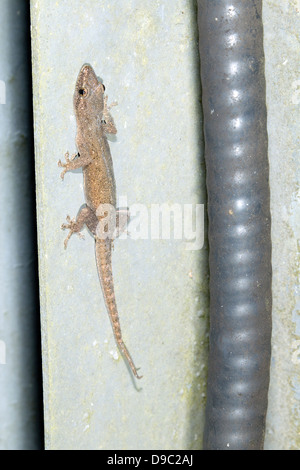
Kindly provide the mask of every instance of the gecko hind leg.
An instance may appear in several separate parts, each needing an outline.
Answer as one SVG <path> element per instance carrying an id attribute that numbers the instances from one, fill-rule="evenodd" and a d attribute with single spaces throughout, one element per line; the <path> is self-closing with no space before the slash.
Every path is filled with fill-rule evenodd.
<path id="1" fill-rule="evenodd" d="M 67 223 L 62 224 L 61 227 L 64 230 L 69 229 L 69 232 L 64 242 L 64 246 L 66 250 L 69 239 L 75 232 L 79 237 L 84 239 L 84 235 L 80 231 L 85 224 L 91 232 L 95 236 L 98 220 L 93 210 L 86 205 L 84 205 L 80 210 L 76 218 L 70 218 L 70 216 L 66 216 Z"/>
<path id="2" fill-rule="evenodd" d="M 113 240 L 117 238 L 123 233 L 127 233 L 128 236 L 129 234 L 130 233 L 126 229 L 129 223 L 130 219 L 130 214 L 128 206 L 127 208 L 117 208 L 116 213 L 116 227 L 113 236 Z"/>

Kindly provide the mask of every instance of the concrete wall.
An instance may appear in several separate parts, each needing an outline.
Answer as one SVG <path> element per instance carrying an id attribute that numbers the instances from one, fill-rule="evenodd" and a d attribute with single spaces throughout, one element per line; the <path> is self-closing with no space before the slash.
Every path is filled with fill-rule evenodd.
<path id="1" fill-rule="evenodd" d="M 72 102 L 75 81 L 82 63 L 90 63 L 105 84 L 110 101 L 118 100 L 119 105 L 112 110 L 118 130 L 117 138 L 110 142 L 114 162 L 118 195 L 126 196 L 129 207 L 137 203 L 143 204 L 150 217 L 151 204 L 204 203 L 204 167 L 201 146 L 201 116 L 199 99 L 198 56 L 195 7 L 189 0 L 172 2 L 144 1 L 86 1 L 61 2 L 43 1 L 32 2 L 32 27 L 36 162 L 38 193 L 38 214 L 45 400 L 46 438 L 48 448 L 162 449 L 199 448 L 201 440 L 205 392 L 208 288 L 207 269 L 207 249 L 192 251 L 185 240 L 119 240 L 114 243 L 113 263 L 116 293 L 124 339 L 144 378 L 136 384 L 117 350 L 99 286 L 94 257 L 94 243 L 87 233 L 85 242 L 73 236 L 66 252 L 63 246 L 65 235 L 59 228 L 68 213 L 74 217 L 83 201 L 82 172 L 67 174 L 63 183 L 60 179 L 57 161 L 66 151 L 75 152 L 75 123 Z"/>

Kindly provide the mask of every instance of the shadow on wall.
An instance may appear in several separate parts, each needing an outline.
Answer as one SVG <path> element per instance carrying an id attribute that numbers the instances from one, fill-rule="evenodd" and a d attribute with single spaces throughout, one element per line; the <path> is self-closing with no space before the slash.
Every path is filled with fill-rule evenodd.
<path id="1" fill-rule="evenodd" d="M 193 2 L 194 18 L 193 28 L 196 45 L 193 60 L 195 64 L 194 70 L 199 70 L 199 74 L 194 78 L 197 83 L 198 94 L 199 110 L 196 126 L 199 130 L 199 153 L 197 179 L 198 197 L 199 203 L 204 204 L 205 211 L 204 230 L 204 244 L 201 250 L 198 251 L 198 275 L 199 283 L 195 283 L 195 291 L 193 297 L 199 301 L 193 302 L 192 298 L 190 304 L 194 306 L 193 318 L 195 318 L 195 331 L 196 341 L 192 373 L 191 389 L 189 407 L 189 426 L 186 431 L 186 449 L 193 450 L 198 450 L 202 448 L 206 399 L 207 366 L 208 358 L 209 320 L 209 268 L 208 257 L 209 253 L 207 227 L 208 229 L 207 209 L 206 174 L 204 154 L 203 116 L 201 105 L 201 94 L 200 71 L 198 41 L 197 6 L 197 1 Z"/>
<path id="2" fill-rule="evenodd" d="M 30 12 L 29 3 L 22 0 L 5 0 L 2 5 L 2 40 L 2 60 L 4 61 L 2 69 L 4 87 L 0 85 L 0 101 L 1 122 L 2 171 L 3 237 L 5 248 L 1 255 L 1 275 L 4 281 L 1 286 L 1 312 L 2 322 L 0 330 L 1 348 L 0 366 L 1 382 L 0 448 L 4 450 L 34 450 L 43 449 L 43 423 L 40 332 L 37 258 L 34 163 L 31 64 L 30 35 Z"/>

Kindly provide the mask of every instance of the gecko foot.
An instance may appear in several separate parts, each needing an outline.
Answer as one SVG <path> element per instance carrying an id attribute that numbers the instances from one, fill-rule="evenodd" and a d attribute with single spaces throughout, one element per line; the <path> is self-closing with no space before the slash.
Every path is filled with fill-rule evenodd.
<path id="1" fill-rule="evenodd" d="M 107 108 L 109 110 L 113 107 L 118 106 L 118 102 L 116 101 L 112 102 L 109 106 L 108 104 Z"/>
<path id="2" fill-rule="evenodd" d="M 64 168 L 60 175 L 60 176 L 63 181 L 65 173 L 69 171 L 70 167 L 70 165 L 77 155 L 76 153 L 72 154 L 70 159 L 69 154 L 68 150 L 65 154 L 65 157 L 66 163 L 63 163 L 60 159 L 58 162 L 58 166 Z"/>
<path id="3" fill-rule="evenodd" d="M 113 241 L 117 238 L 121 237 L 119 236 L 123 234 L 127 235 L 126 236 L 125 238 L 130 237 L 130 233 L 126 228 L 130 220 L 130 215 L 129 208 L 118 208 L 116 212 L 116 226 L 113 233 L 112 240 Z"/>
<path id="4" fill-rule="evenodd" d="M 118 106 L 118 102 L 116 101 L 112 102 L 109 106 L 107 103 L 108 101 L 108 97 L 106 94 L 104 97 L 104 108 L 107 112 L 108 111 L 113 107 Z"/>
<path id="5" fill-rule="evenodd" d="M 76 218 L 71 219 L 69 215 L 66 217 L 67 223 L 63 223 L 61 226 L 61 229 L 64 230 L 69 229 L 70 231 L 65 240 L 64 241 L 64 245 L 65 249 L 67 248 L 67 244 L 73 233 L 76 233 L 79 237 L 79 238 L 83 239 L 85 238 L 83 234 L 79 231 L 78 224 L 75 219 Z"/>

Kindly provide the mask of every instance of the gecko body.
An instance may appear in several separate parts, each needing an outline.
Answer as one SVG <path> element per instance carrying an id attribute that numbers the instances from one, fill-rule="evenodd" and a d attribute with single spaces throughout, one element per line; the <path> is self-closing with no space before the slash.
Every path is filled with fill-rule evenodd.
<path id="1" fill-rule="evenodd" d="M 85 224 L 95 238 L 95 251 L 98 273 L 105 303 L 111 322 L 115 339 L 120 351 L 127 361 L 136 378 L 142 378 L 138 374 L 136 368 L 122 337 L 114 289 L 111 254 L 113 238 L 118 234 L 121 227 L 121 217 L 124 221 L 124 211 L 116 209 L 116 186 L 113 168 L 113 163 L 106 134 L 116 134 L 117 130 L 107 104 L 107 96 L 104 95 L 105 87 L 98 79 L 91 65 L 83 65 L 80 71 L 76 83 L 73 100 L 77 126 L 76 143 L 78 152 L 70 158 L 68 151 L 65 156 L 67 162 L 63 163 L 59 160 L 58 165 L 64 169 L 61 174 L 62 180 L 66 172 L 79 168 L 83 169 L 85 199 L 86 203 L 79 212 L 75 220 L 67 216 L 67 223 L 62 225 L 62 229 L 70 229 L 65 242 L 65 249 L 72 234 L 76 233 L 82 238 L 81 230 Z M 112 230 L 107 223 L 103 231 L 98 230 L 104 217 L 108 215 L 108 208 L 112 208 L 111 213 L 116 220 Z M 129 215 L 125 213 L 126 221 Z"/>

